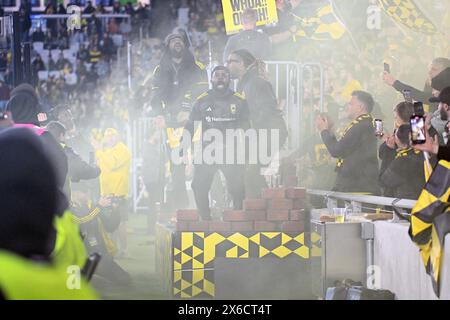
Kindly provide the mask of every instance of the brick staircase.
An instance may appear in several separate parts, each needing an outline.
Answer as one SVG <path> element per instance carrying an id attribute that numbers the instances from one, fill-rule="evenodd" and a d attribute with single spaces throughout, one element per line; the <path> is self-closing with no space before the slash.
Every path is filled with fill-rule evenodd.
<path id="1" fill-rule="evenodd" d="M 303 232 L 305 223 L 305 207 L 306 189 L 298 187 L 282 187 L 263 190 L 261 199 L 244 199 L 243 210 L 228 210 L 223 212 L 221 220 L 201 221 L 196 210 L 178 210 L 176 214 L 176 231 L 203 232 L 241 232 L 256 231 L 275 232 L 279 231 L 288 232 Z"/>

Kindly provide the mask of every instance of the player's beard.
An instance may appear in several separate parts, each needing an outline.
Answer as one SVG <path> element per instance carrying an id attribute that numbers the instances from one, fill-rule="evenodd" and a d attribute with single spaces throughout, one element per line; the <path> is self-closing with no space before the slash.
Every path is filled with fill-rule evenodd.
<path id="1" fill-rule="evenodd" d="M 185 49 L 183 49 L 179 51 L 175 49 L 172 49 L 170 52 L 172 58 L 174 58 L 179 59 L 183 57 Z"/>

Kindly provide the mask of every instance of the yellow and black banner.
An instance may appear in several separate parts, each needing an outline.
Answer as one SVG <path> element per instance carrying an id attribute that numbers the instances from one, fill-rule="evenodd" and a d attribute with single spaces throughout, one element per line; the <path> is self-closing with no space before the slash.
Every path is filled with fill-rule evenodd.
<path id="1" fill-rule="evenodd" d="M 316 9 L 315 14 L 308 17 L 304 17 L 297 15 L 293 15 L 299 26 L 299 29 L 295 36 L 302 37 L 314 40 L 336 40 L 341 38 L 345 34 L 346 30 L 344 25 L 337 17 L 331 4 L 327 4 Z"/>
<path id="2" fill-rule="evenodd" d="M 410 236 L 414 243 L 419 247 L 421 256 L 427 272 L 431 277 L 435 294 L 439 297 L 440 293 L 440 272 L 443 255 L 443 250 L 445 235 L 450 232 L 450 205 L 449 201 L 450 191 L 450 162 L 444 161 L 440 161 L 434 169 L 419 198 L 412 211 L 410 231 Z"/>
<path id="3" fill-rule="evenodd" d="M 379 5 L 385 13 L 391 17 L 396 23 L 399 23 L 414 31 L 426 34 L 436 34 L 438 31 L 436 27 L 431 20 L 426 17 L 424 13 L 420 10 L 413 0 L 378 0 Z"/>
<path id="4" fill-rule="evenodd" d="M 227 35 L 236 33 L 243 29 L 242 21 L 241 16 L 243 12 L 247 9 L 251 9 L 256 10 L 258 18 L 257 25 L 258 26 L 270 24 L 274 24 L 278 22 L 278 18 L 275 0 L 222 0 L 223 12 L 225 23 L 225 27 Z"/>

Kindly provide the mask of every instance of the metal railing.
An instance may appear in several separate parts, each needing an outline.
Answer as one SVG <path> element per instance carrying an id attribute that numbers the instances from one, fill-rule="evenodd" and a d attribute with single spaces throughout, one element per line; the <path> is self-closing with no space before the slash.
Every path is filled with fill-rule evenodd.
<path id="1" fill-rule="evenodd" d="M 272 83 L 274 91 L 278 101 L 284 100 L 285 104 L 284 113 L 289 133 L 288 142 L 288 149 L 295 150 L 304 147 L 304 142 L 301 137 L 305 138 L 305 133 L 312 130 L 311 124 L 307 123 L 305 116 L 305 107 L 313 108 L 316 97 L 319 99 L 319 110 L 323 112 L 324 98 L 324 71 L 321 63 L 300 63 L 292 61 L 265 61 L 266 65 L 266 70 L 270 76 L 269 78 Z M 317 97 L 314 92 L 315 78 L 319 81 L 319 91 Z M 309 99 L 307 100 L 305 96 L 307 81 L 304 79 L 309 79 Z M 306 74 L 310 78 L 305 77 Z"/>
<path id="2" fill-rule="evenodd" d="M 350 193 L 345 193 L 329 191 L 308 189 L 307 193 L 311 195 L 323 197 L 324 199 L 332 201 L 340 200 L 357 204 L 353 207 L 357 208 L 361 208 L 361 205 L 357 205 L 358 204 L 367 204 L 379 206 L 394 207 L 398 209 L 407 210 L 412 210 L 417 200 L 403 199 L 384 197 L 366 195 L 362 195 Z"/>
<path id="3" fill-rule="evenodd" d="M 401 212 L 403 216 L 406 211 L 411 211 L 417 200 L 403 199 L 365 195 L 320 190 L 308 189 L 307 193 L 312 196 L 323 197 L 327 202 L 328 209 L 337 207 L 337 201 L 340 200 L 346 203 L 350 202 L 352 207 L 352 213 L 361 213 L 362 204 L 366 204 L 385 207 L 395 207 L 397 212 Z M 375 265 L 375 230 L 374 223 L 369 221 L 361 222 L 361 239 L 365 240 L 366 252 L 366 286 L 373 285 L 369 282 L 373 281 L 371 274 L 370 268 Z M 399 222 L 399 218 L 394 213 L 393 218 L 390 222 Z M 367 208 L 371 210 L 377 210 L 373 208 Z"/>

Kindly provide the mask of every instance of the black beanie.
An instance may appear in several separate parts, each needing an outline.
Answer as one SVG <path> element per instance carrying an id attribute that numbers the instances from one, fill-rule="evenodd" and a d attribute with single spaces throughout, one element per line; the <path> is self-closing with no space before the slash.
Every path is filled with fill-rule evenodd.
<path id="1" fill-rule="evenodd" d="M 39 125 L 39 122 L 37 116 L 40 111 L 40 108 L 37 96 L 34 89 L 31 85 L 25 83 L 20 85 L 13 89 L 11 93 L 11 97 L 7 104 L 6 109 L 11 112 L 13 119 L 15 123 L 24 124 L 32 124 Z"/>
<path id="2" fill-rule="evenodd" d="M 58 205 L 58 191 L 55 171 L 46 155 L 39 137 L 30 130 L 25 128 L 14 128 L 5 130 L 0 133 L 0 166 L 0 250 L 6 250 L 28 258 L 34 256 L 47 256 L 51 236 L 54 232 L 53 221 Z"/>

